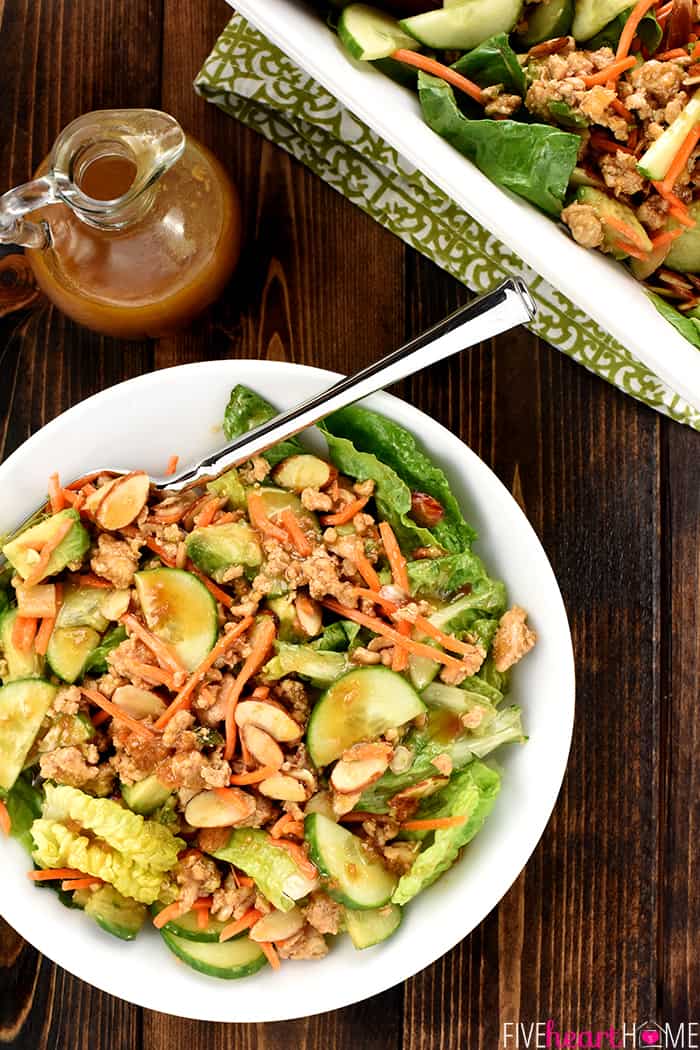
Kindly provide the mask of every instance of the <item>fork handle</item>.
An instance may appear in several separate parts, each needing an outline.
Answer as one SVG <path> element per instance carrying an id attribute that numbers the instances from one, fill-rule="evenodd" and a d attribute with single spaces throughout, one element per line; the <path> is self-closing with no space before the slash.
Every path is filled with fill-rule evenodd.
<path id="1" fill-rule="evenodd" d="M 472 301 L 388 355 L 351 376 L 343 378 L 299 405 L 282 413 L 265 423 L 245 433 L 223 448 L 173 476 L 152 478 L 157 488 L 180 491 L 217 475 L 227 468 L 238 465 L 314 424 L 331 413 L 452 355 L 534 318 L 536 310 L 532 299 L 523 281 L 508 279 L 492 291 Z"/>

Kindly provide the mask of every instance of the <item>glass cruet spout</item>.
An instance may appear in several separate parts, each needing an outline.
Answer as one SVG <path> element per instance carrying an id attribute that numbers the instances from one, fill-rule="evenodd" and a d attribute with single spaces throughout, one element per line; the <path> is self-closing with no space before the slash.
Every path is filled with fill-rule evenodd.
<path id="1" fill-rule="evenodd" d="M 84 325 L 104 333 L 128 338 L 165 335 L 182 327 L 220 295 L 237 262 L 240 248 L 240 211 L 236 189 L 219 161 L 202 145 L 188 135 L 171 115 L 149 108 L 95 111 L 77 118 L 63 130 L 32 180 L 0 196 L 0 243 L 23 245 L 40 288 L 63 312 Z"/>
<path id="2" fill-rule="evenodd" d="M 47 248 L 51 243 L 50 223 L 29 221 L 25 216 L 46 205 L 60 203 L 67 205 L 84 222 L 101 229 L 121 229 L 141 216 L 149 203 L 149 189 L 181 156 L 185 147 L 185 134 L 176 120 L 168 114 L 155 110 L 124 109 L 97 111 L 81 116 L 66 127 L 56 141 L 47 162 L 48 171 L 34 180 L 7 192 L 0 199 L 0 243 L 12 243 L 31 248 Z M 116 161 L 129 183 L 124 192 L 111 199 L 96 199 L 89 194 L 90 172 L 108 159 L 113 169 Z"/>

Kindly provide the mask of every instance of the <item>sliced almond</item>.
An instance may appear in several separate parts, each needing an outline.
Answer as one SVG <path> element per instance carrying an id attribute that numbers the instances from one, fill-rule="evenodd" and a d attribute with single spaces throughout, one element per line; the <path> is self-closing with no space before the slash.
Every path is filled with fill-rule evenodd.
<path id="1" fill-rule="evenodd" d="M 111 621 L 116 621 L 129 610 L 130 598 L 130 589 L 123 589 L 105 592 L 105 596 L 100 603 L 99 609 L 102 615 L 107 619 Z"/>
<path id="2" fill-rule="evenodd" d="M 156 719 L 165 711 L 166 705 L 162 699 L 153 692 L 130 685 L 125 685 L 117 688 L 112 697 L 112 702 L 133 718 L 142 719 L 149 717 Z"/>
<path id="3" fill-rule="evenodd" d="M 301 911 L 296 906 L 289 911 L 285 912 L 274 910 L 261 918 L 252 926 L 249 932 L 250 939 L 257 942 L 272 942 L 283 941 L 297 933 L 303 926 L 305 921 Z"/>
<path id="4" fill-rule="evenodd" d="M 115 478 L 108 481 L 105 484 L 98 487 L 88 495 L 83 505 L 83 509 L 89 513 L 94 515 L 101 502 L 114 485 L 118 479 Z"/>
<path id="5" fill-rule="evenodd" d="M 200 792 L 186 805 L 185 818 L 189 826 L 201 828 L 228 827 L 241 823 L 253 815 L 256 805 L 253 796 L 238 788 L 233 787 L 226 789 L 213 789 Z"/>
<path id="6" fill-rule="evenodd" d="M 308 596 L 300 593 L 295 600 L 295 608 L 296 614 L 299 624 L 304 632 L 310 637 L 315 637 L 321 632 L 322 626 L 322 613 L 320 604 L 316 601 Z"/>
<path id="7" fill-rule="evenodd" d="M 292 777 L 284 774 L 277 774 L 259 783 L 259 791 L 267 797 L 282 801 L 301 802 L 306 800 L 307 794 L 302 784 Z"/>
<path id="8" fill-rule="evenodd" d="M 333 793 L 331 803 L 333 814 L 338 817 L 342 816 L 354 809 L 360 799 L 362 792 L 357 791 L 351 794 Z"/>
<path id="9" fill-rule="evenodd" d="M 262 766 L 271 767 L 278 770 L 284 761 L 283 752 L 277 743 L 269 734 L 254 724 L 250 723 L 243 726 L 241 730 L 242 739 L 246 747 L 254 759 Z"/>
<path id="10" fill-rule="evenodd" d="M 436 776 L 423 780 L 400 791 L 389 800 L 389 805 L 392 806 L 410 801 L 420 800 L 433 794 L 449 782 L 449 778 Z"/>
<path id="11" fill-rule="evenodd" d="M 280 706 L 268 701 L 261 701 L 247 700 L 238 704 L 235 713 L 236 724 L 241 728 L 248 724 L 253 724 L 264 730 L 278 742 L 289 742 L 299 739 L 302 732 L 301 728 Z"/>
<path id="12" fill-rule="evenodd" d="M 95 512 L 96 521 L 103 529 L 116 530 L 125 527 L 133 522 L 138 516 L 146 503 L 150 488 L 150 478 L 143 472 L 135 472 L 117 479 L 104 487 L 106 491 L 99 503 Z"/>
<path id="13" fill-rule="evenodd" d="M 359 742 L 344 751 L 342 755 L 342 760 L 349 763 L 365 761 L 371 759 L 381 759 L 386 758 L 388 765 L 393 754 L 393 748 L 390 744 L 380 741 L 376 742 Z"/>
<path id="14" fill-rule="evenodd" d="M 307 488 L 319 489 L 330 483 L 332 467 L 329 463 L 311 454 L 300 454 L 288 457 L 280 462 L 273 470 L 272 475 L 274 482 L 284 488 L 299 492 Z"/>
<path id="15" fill-rule="evenodd" d="M 351 762 L 342 759 L 336 763 L 330 777 L 331 784 L 335 791 L 342 794 L 349 794 L 361 791 L 381 777 L 388 767 L 389 763 L 388 756 L 380 756 Z"/>

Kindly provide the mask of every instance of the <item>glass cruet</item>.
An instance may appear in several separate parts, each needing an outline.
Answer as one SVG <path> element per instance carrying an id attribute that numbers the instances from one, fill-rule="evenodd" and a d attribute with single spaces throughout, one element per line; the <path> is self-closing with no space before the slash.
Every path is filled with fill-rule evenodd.
<path id="1" fill-rule="evenodd" d="M 165 335 L 182 327 L 220 295 L 236 264 L 240 250 L 240 209 L 236 189 L 221 164 L 205 147 L 184 132 L 173 116 L 149 108 L 96 111 L 77 118 L 63 130 L 33 180 L 0 196 L 0 242 L 23 245 L 38 284 L 52 302 L 73 319 L 99 332 L 126 338 Z"/>

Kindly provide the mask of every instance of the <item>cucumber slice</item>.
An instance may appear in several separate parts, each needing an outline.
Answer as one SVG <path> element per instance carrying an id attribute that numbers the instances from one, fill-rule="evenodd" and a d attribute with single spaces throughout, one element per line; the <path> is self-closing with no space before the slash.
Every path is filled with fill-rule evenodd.
<path id="1" fill-rule="evenodd" d="M 576 0 L 576 7 L 571 32 L 577 41 L 585 41 L 596 35 L 600 30 L 624 11 L 632 6 L 633 0 Z"/>
<path id="2" fill-rule="evenodd" d="M 309 720 L 306 744 L 313 762 L 318 766 L 324 766 L 340 756 L 348 748 L 359 741 L 375 739 L 391 728 L 396 728 L 423 713 L 425 708 L 417 693 L 401 675 L 383 667 L 366 667 L 351 671 L 331 684 L 314 707 Z"/>
<path id="3" fill-rule="evenodd" d="M 637 164 L 637 168 L 640 173 L 651 180 L 658 181 L 664 179 L 678 150 L 689 133 L 700 120 L 700 91 L 697 91 L 681 112 L 663 133 L 642 156 Z"/>
<path id="4" fill-rule="evenodd" d="M 439 49 L 471 50 L 491 36 L 501 32 L 509 33 L 517 23 L 523 5 L 521 0 L 462 0 L 453 5 L 404 19 L 399 22 L 400 27 L 424 45 Z"/>
<path id="5" fill-rule="evenodd" d="M 11 682 L 0 688 L 0 788 L 9 792 L 22 769 L 33 742 L 57 692 L 56 686 L 35 677 Z"/>
<path id="6" fill-rule="evenodd" d="M 379 859 L 364 848 L 361 839 L 317 811 L 305 817 L 304 828 L 305 838 L 309 845 L 310 855 L 320 872 L 329 880 L 325 888 L 329 896 L 350 909 L 371 909 L 381 907 L 389 902 L 398 880 L 396 875 L 388 870 Z"/>
<path id="7" fill-rule="evenodd" d="M 86 626 L 79 627 L 55 627 L 50 638 L 46 655 L 47 662 L 55 674 L 64 681 L 68 683 L 73 683 L 80 677 L 90 656 L 100 643 L 100 634 L 95 630 Z"/>
<path id="8" fill-rule="evenodd" d="M 309 645 L 297 645 L 281 641 L 277 645 L 277 654 L 263 667 L 263 676 L 270 681 L 279 679 L 293 673 L 309 680 L 313 685 L 322 688 L 331 684 L 347 672 L 351 666 L 346 653 L 327 650 L 315 650 Z"/>
<path id="9" fill-rule="evenodd" d="M 108 884 L 91 893 L 84 906 L 85 913 L 89 915 L 107 932 L 123 940 L 134 940 L 147 918 L 147 909 L 143 904 L 123 896 Z"/>
<path id="10" fill-rule="evenodd" d="M 700 273 L 700 231 L 697 226 L 687 228 L 682 235 L 672 242 L 665 259 L 665 265 L 670 269 L 685 273 Z M 688 210 L 690 215 L 697 223 L 700 218 L 700 203 L 690 204 Z"/>
<path id="11" fill-rule="evenodd" d="M 273 521 L 284 509 L 291 509 L 304 528 L 312 530 L 316 535 L 320 536 L 320 528 L 318 520 L 315 514 L 305 508 L 296 494 L 279 488 L 265 487 L 258 490 L 263 502 L 266 513 Z"/>
<path id="12" fill-rule="evenodd" d="M 247 937 L 236 938 L 222 943 L 196 942 L 168 932 L 163 927 L 161 934 L 166 944 L 176 956 L 192 968 L 206 975 L 223 979 L 235 979 L 249 976 L 260 970 L 266 964 L 266 958 L 261 948 Z"/>
<path id="13" fill-rule="evenodd" d="M 121 790 L 122 798 L 131 811 L 144 816 L 148 816 L 163 805 L 171 795 L 171 790 L 163 785 L 158 779 L 157 775 L 153 774 L 132 785 L 121 784 Z"/>
<path id="14" fill-rule="evenodd" d="M 169 921 L 162 929 L 167 932 L 188 941 L 203 943 L 218 943 L 220 934 L 226 923 L 210 918 L 206 929 L 200 929 L 197 920 L 197 913 L 193 910 L 174 920 Z M 166 905 L 157 903 L 151 906 L 151 911 L 154 916 Z M 242 931 L 239 937 L 245 936 L 247 931 Z"/>
<path id="15" fill-rule="evenodd" d="M 102 613 L 101 608 L 106 596 L 114 592 L 94 587 L 88 587 L 66 586 L 64 596 L 56 621 L 56 627 L 69 627 L 88 626 L 99 632 L 106 630 L 109 622 L 108 618 Z"/>
<path id="16" fill-rule="evenodd" d="M 8 667 L 7 682 L 14 680 L 41 676 L 43 667 L 43 660 L 34 650 L 34 646 L 28 651 L 22 651 L 16 648 L 12 641 L 13 628 L 18 612 L 16 608 L 6 610 L 0 620 L 0 647 Z"/>
<path id="17" fill-rule="evenodd" d="M 529 48 L 539 43 L 562 36 L 568 35 L 572 25 L 574 14 L 574 0 L 548 0 L 548 2 L 537 4 L 527 8 L 525 14 L 527 22 L 527 28 L 525 32 L 517 37 L 517 42 L 524 47 Z"/>
<path id="18" fill-rule="evenodd" d="M 371 61 L 388 57 L 397 49 L 414 48 L 415 39 L 404 32 L 398 22 L 386 13 L 366 4 L 354 2 L 344 9 L 339 19 L 337 29 L 340 39 L 352 57 L 360 60 Z"/>
<path id="19" fill-rule="evenodd" d="M 79 515 L 74 509 L 68 508 L 57 513 L 21 533 L 19 537 L 6 544 L 2 550 L 8 560 L 25 580 L 32 572 L 37 560 L 35 545 L 48 541 L 67 520 L 71 520 L 73 525 L 52 553 L 42 577 L 44 579 L 61 571 L 68 563 L 82 558 L 90 544 L 88 533 L 81 523 Z"/>
<path id="20" fill-rule="evenodd" d="M 347 930 L 355 948 L 361 950 L 377 944 L 387 939 L 398 929 L 402 919 L 402 909 L 393 903 L 382 908 L 363 911 L 348 909 L 345 915 Z"/>
<path id="21" fill-rule="evenodd" d="M 158 568 L 137 573 L 135 577 L 136 590 L 148 627 L 162 640 L 172 647 L 186 669 L 190 671 L 199 665 L 214 645 L 218 634 L 218 620 L 216 602 L 204 585 L 196 576 L 183 570 L 168 568 Z"/>

